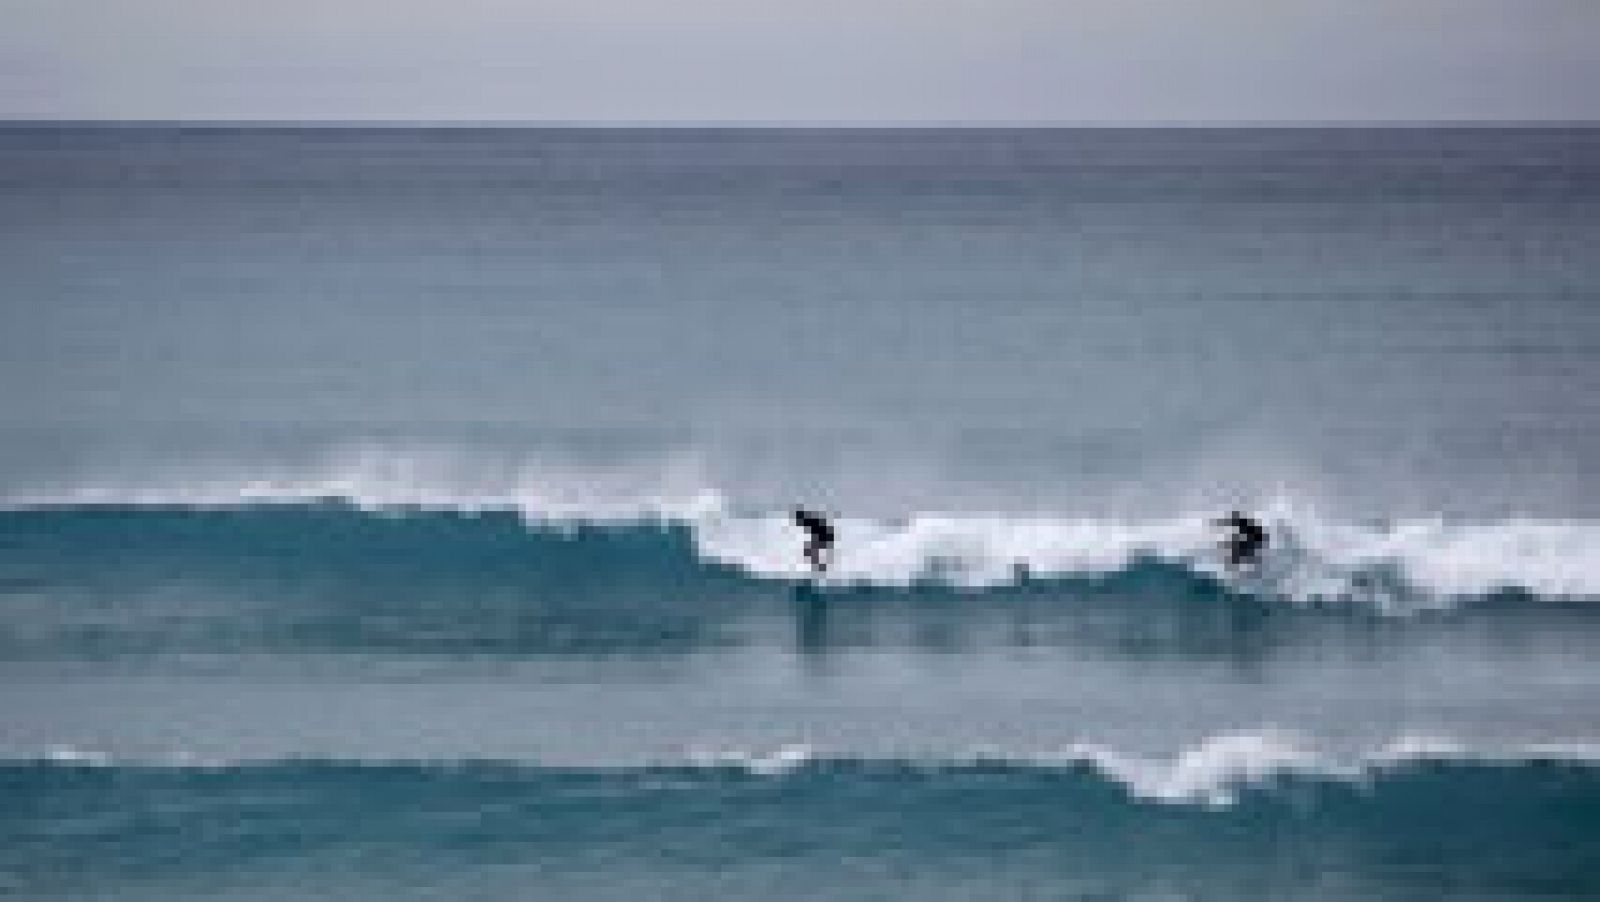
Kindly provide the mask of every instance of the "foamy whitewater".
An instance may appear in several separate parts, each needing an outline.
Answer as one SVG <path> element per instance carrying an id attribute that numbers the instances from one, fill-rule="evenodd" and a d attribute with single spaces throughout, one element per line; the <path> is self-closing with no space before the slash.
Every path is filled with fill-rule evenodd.
<path id="1" fill-rule="evenodd" d="M 781 899 L 1544 900 L 1600 897 L 1600 342 L 1600 132 L 1585 128 L 797 131 L 74 127 L 0 127 L 0 316 L 0 667 L 0 894 L 30 899 Z M 1216 518 L 1235 508 L 1259 517 L 1271 539 L 1257 567 L 1224 567 Z M 793 507 L 826 513 L 839 535 L 828 573 L 807 569 Z"/>

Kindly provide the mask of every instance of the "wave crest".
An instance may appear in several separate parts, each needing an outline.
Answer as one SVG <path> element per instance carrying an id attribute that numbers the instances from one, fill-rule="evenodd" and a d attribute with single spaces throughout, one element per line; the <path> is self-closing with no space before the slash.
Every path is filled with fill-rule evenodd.
<path id="1" fill-rule="evenodd" d="M 1572 520 L 1453 521 L 1441 518 L 1359 523 L 1338 521 L 1282 507 L 1268 516 L 1274 542 L 1257 571 L 1237 578 L 1222 567 L 1215 528 L 1202 514 L 1140 521 L 1083 518 L 920 515 L 900 521 L 842 520 L 838 552 L 829 580 L 841 583 L 874 586 L 907 586 L 926 581 L 976 589 L 1031 579 L 1098 577 L 1129 571 L 1146 559 L 1179 566 L 1201 577 L 1221 580 L 1244 592 L 1303 602 L 1365 601 L 1390 610 L 1510 593 L 1529 593 L 1551 601 L 1600 597 L 1600 522 Z M 746 519 L 707 517 L 693 524 L 702 555 L 764 577 L 797 575 L 793 531 L 781 517 Z"/>
<path id="2" fill-rule="evenodd" d="M 925 583 L 976 590 L 1034 580 L 1096 578 L 1133 570 L 1151 560 L 1251 595 L 1309 603 L 1359 601 L 1393 611 L 1507 594 L 1524 594 L 1551 601 L 1600 598 L 1600 520 L 1522 517 L 1479 519 L 1440 517 L 1364 520 L 1337 518 L 1287 499 L 1262 509 L 1273 539 L 1260 571 L 1240 577 L 1227 573 L 1221 562 L 1212 511 L 1123 518 L 1033 514 L 914 513 L 900 518 L 840 517 L 838 552 L 827 582 L 864 587 L 906 587 Z M 0 499 L 10 510 L 175 509 L 230 510 L 335 503 L 366 512 L 415 515 L 505 513 L 520 517 L 535 532 L 563 532 L 580 525 L 677 524 L 688 530 L 698 560 L 766 580 L 809 577 L 798 551 L 801 539 L 785 513 L 738 510 L 690 464 L 665 464 L 651 472 L 577 473 L 555 468 L 519 469 L 473 485 L 440 477 L 425 459 L 355 453 L 325 472 L 253 479 L 194 479 L 169 485 L 94 483 Z"/>
<path id="3" fill-rule="evenodd" d="M 683 758 L 639 766 L 551 767 L 531 762 L 498 759 L 418 760 L 399 758 L 386 760 L 297 758 L 236 761 L 204 760 L 183 753 L 160 759 L 121 760 L 104 752 L 54 745 L 38 755 L 0 759 L 0 767 L 36 765 L 97 769 L 127 767 L 146 769 L 213 772 L 274 769 L 412 769 L 450 774 L 482 770 L 537 773 L 574 772 L 621 776 L 668 772 L 698 774 L 707 779 L 726 772 L 771 779 L 837 773 L 902 771 L 907 773 L 978 772 L 996 769 L 1041 772 L 1087 771 L 1120 787 L 1136 799 L 1169 805 L 1233 806 L 1249 791 L 1266 789 L 1287 780 L 1356 785 L 1433 767 L 1478 767 L 1512 769 L 1533 764 L 1556 764 L 1585 769 L 1600 767 L 1600 746 L 1581 743 L 1480 746 L 1447 737 L 1406 734 L 1362 751 L 1340 754 L 1321 749 L 1312 737 L 1287 730 L 1269 729 L 1214 734 L 1165 756 L 1129 753 L 1107 745 L 1084 743 L 1046 752 L 981 748 L 961 757 L 940 760 L 866 758 L 835 754 L 802 742 L 765 749 L 688 749 Z"/>

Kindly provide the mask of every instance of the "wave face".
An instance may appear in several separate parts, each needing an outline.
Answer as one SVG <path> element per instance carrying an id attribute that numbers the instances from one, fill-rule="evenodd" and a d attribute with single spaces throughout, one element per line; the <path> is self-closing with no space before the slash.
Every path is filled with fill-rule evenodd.
<path id="1" fill-rule="evenodd" d="M 114 891 L 119 898 L 315 895 L 320 898 L 700 898 L 709 893 L 777 898 L 1029 898 L 1066 892 L 1110 898 L 1298 898 L 1323 900 L 1460 897 L 1505 899 L 1588 898 L 1600 892 L 1600 770 L 1553 762 L 1495 763 L 1420 759 L 1347 780 L 1295 773 L 1265 774 L 1226 807 L 1173 805 L 1150 799 L 1090 764 L 1047 766 L 984 762 L 931 766 L 843 760 L 802 761 L 773 771 L 728 765 L 607 770 L 545 768 L 487 763 L 362 765 L 307 761 L 248 767 L 134 767 L 51 761 L 0 765 L 8 802 L 0 816 L 0 873 L 8 890 L 32 898 L 79 897 Z"/>

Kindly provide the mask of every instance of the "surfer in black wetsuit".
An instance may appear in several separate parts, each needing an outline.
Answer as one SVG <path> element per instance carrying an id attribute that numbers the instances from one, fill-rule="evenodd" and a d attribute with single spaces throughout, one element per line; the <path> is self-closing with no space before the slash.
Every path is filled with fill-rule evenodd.
<path id="1" fill-rule="evenodd" d="M 824 517 L 818 514 L 797 508 L 793 512 L 793 521 L 807 532 L 808 538 L 803 553 L 815 572 L 825 572 L 827 568 L 826 552 L 832 548 L 835 540 L 835 535 L 832 527 Z"/>
<path id="2" fill-rule="evenodd" d="M 1238 569 L 1256 564 L 1261 549 L 1265 547 L 1268 541 L 1268 534 L 1259 522 L 1235 510 L 1216 523 L 1229 531 L 1222 544 L 1225 552 L 1227 565 L 1231 569 Z"/>

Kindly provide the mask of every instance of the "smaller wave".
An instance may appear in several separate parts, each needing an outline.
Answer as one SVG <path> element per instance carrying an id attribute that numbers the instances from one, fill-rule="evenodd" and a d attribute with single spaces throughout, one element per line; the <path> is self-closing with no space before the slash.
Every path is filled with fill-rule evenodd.
<path id="1" fill-rule="evenodd" d="M 286 761 L 251 765 L 150 767 L 92 761 L 0 763 L 0 891 L 33 898 L 371 897 L 445 899 L 474 898 L 749 898 L 782 892 L 804 898 L 1013 898 L 1059 896 L 1345 899 L 1454 897 L 1467 887 L 1477 897 L 1500 899 L 1596 898 L 1600 768 L 1545 758 L 1499 762 L 1450 757 L 1437 749 L 1329 777 L 1272 739 L 1218 738 L 1173 763 L 1159 780 L 1120 762 L 1042 764 L 998 758 L 944 763 L 830 759 L 796 747 L 749 759 L 610 770 L 480 762 L 372 762 Z"/>
<path id="2" fill-rule="evenodd" d="M 957 757 L 929 759 L 873 758 L 835 754 L 806 743 L 783 744 L 764 749 L 687 749 L 681 758 L 639 766 L 556 767 L 514 760 L 312 759 L 210 760 L 183 753 L 154 758 L 121 758 L 102 751 L 68 746 L 50 746 L 40 752 L 0 758 L 0 768 L 36 765 L 75 768 L 128 768 L 223 773 L 233 771 L 354 769 L 406 769 L 444 774 L 477 771 L 630 775 L 670 772 L 714 780 L 718 773 L 735 772 L 759 779 L 855 772 L 960 773 L 999 769 L 1041 772 L 1087 771 L 1124 789 L 1132 798 L 1155 803 L 1228 808 L 1249 794 L 1291 780 L 1366 786 L 1387 776 L 1440 767 L 1516 768 L 1545 763 L 1600 771 L 1600 742 L 1534 743 L 1518 745 L 1479 745 L 1453 738 L 1426 734 L 1404 735 L 1365 750 L 1340 754 L 1320 747 L 1313 737 L 1292 731 L 1270 729 L 1215 734 L 1168 755 L 1138 754 L 1087 741 L 1048 751 L 1014 751 L 982 746 Z"/>

